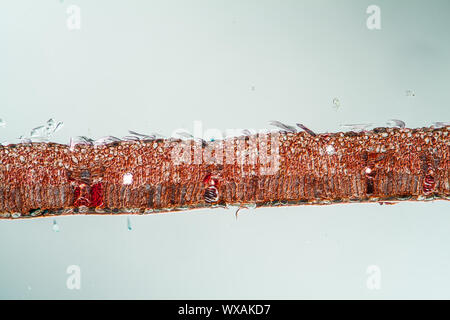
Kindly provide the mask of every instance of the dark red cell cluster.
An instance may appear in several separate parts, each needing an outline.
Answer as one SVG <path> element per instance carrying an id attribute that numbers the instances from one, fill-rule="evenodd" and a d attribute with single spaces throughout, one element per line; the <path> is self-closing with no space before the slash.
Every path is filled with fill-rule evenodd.
<path id="1" fill-rule="evenodd" d="M 74 190 L 74 201 L 73 205 L 76 207 L 86 206 L 87 207 L 103 207 L 103 187 L 100 182 L 94 184 L 90 186 L 84 183 L 80 183 Z"/>

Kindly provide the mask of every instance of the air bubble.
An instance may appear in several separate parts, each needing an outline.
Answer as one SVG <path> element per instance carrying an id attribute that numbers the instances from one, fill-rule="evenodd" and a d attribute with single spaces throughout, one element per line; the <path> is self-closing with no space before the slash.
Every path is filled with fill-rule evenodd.
<path id="1" fill-rule="evenodd" d="M 130 217 L 127 217 L 127 227 L 128 231 L 132 231 L 132 229 Z"/>
<path id="2" fill-rule="evenodd" d="M 55 232 L 59 232 L 59 225 L 58 225 L 56 220 L 53 220 L 52 230 Z"/>

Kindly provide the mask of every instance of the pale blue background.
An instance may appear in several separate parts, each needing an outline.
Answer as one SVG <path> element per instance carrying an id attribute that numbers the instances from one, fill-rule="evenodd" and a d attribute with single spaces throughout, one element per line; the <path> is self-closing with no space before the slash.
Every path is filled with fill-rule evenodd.
<path id="1" fill-rule="evenodd" d="M 0 3 L 0 115 L 7 125 L 0 129 L 0 141 L 11 140 L 42 124 L 51 117 L 64 122 L 64 127 L 52 140 L 66 144 L 71 136 L 84 135 L 95 138 L 107 135 L 125 136 L 128 129 L 146 133 L 156 131 L 169 136 L 177 127 L 192 130 L 193 120 L 201 120 L 205 128 L 265 128 L 269 119 L 291 123 L 300 122 L 319 132 L 340 130 L 339 124 L 373 122 L 380 125 L 393 118 L 402 119 L 411 127 L 429 126 L 432 122 L 450 120 L 450 1 L 323 1 L 252 1 L 248 0 L 160 1 L 5 0 Z M 450 216 L 448 202 L 403 203 L 392 206 L 361 204 L 241 210 L 237 222 L 231 209 L 201 210 L 183 213 L 131 217 L 132 231 L 127 230 L 126 217 L 73 216 L 56 218 L 61 232 L 52 231 L 52 218 L 0 222 L 0 298 L 40 299 L 121 298 L 363 298 L 450 298 Z M 366 29 L 366 8 L 372 3 L 381 7 L 381 30 Z M 68 30 L 66 9 L 73 3 L 81 8 L 81 30 Z M 81 290 L 68 290 L 66 268 L 70 265 L 81 266 Z M 378 265 L 381 270 L 381 289 L 373 291 L 366 287 L 368 265 Z M 331 101 L 340 98 L 341 105 L 336 111 Z M 405 95 L 407 90 L 414 91 L 415 97 Z"/>

